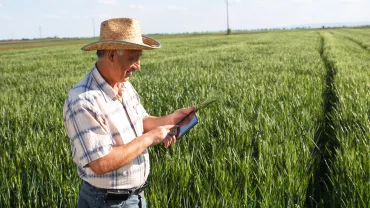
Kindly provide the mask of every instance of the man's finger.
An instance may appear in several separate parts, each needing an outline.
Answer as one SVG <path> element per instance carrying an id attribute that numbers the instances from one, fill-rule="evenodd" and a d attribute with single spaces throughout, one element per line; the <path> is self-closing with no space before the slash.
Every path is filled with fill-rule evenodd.
<path id="1" fill-rule="evenodd" d="M 168 133 L 164 139 L 164 142 L 167 142 L 171 140 L 171 135 L 169 134 Z"/>
<path id="2" fill-rule="evenodd" d="M 177 126 L 175 125 L 164 125 L 165 128 L 169 130 Z"/>
<path id="3" fill-rule="evenodd" d="M 171 135 L 167 134 L 163 141 L 165 149 L 166 148 L 168 148 L 169 147 L 171 143 L 172 137 Z"/>
<path id="4" fill-rule="evenodd" d="M 188 114 L 195 110 L 196 108 L 194 105 L 190 107 L 189 107 L 185 109 L 184 108 L 184 113 L 187 114 Z"/>
<path id="5" fill-rule="evenodd" d="M 176 142 L 176 136 L 172 136 L 172 143 L 175 144 Z"/>
<path id="6" fill-rule="evenodd" d="M 168 140 L 165 140 L 164 143 L 164 147 L 167 148 L 168 148 L 169 144 L 168 146 Z"/>

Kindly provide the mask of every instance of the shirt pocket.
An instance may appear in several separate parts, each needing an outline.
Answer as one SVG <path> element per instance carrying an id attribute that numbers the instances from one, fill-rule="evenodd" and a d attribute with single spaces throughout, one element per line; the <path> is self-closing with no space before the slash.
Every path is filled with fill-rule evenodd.
<path id="1" fill-rule="evenodd" d="M 131 109 L 135 117 L 136 122 L 135 123 L 135 128 L 137 132 L 138 135 L 136 136 L 140 136 L 142 135 L 144 130 L 143 127 L 143 117 L 142 108 L 143 108 L 141 104 L 139 103 L 133 103 L 135 104 L 131 105 Z"/>

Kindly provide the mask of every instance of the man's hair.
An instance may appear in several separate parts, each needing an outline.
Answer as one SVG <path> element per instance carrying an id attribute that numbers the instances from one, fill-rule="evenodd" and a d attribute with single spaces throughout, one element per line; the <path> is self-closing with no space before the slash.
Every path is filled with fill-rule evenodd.
<path id="1" fill-rule="evenodd" d="M 101 58 L 105 55 L 106 51 L 104 50 L 97 50 L 96 53 L 98 58 Z"/>
<path id="2" fill-rule="evenodd" d="M 100 58 L 104 57 L 104 56 L 107 51 L 108 50 L 97 50 L 96 53 L 98 58 Z M 123 56 L 124 51 L 125 50 L 116 50 L 117 54 L 121 56 L 122 54 Z"/>

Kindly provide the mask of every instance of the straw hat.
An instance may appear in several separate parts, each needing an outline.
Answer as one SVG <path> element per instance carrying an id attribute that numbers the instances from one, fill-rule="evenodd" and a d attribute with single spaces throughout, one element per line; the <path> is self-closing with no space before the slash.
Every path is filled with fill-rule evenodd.
<path id="1" fill-rule="evenodd" d="M 155 40 L 149 37 L 141 35 L 140 28 L 138 21 L 132 18 L 116 18 L 107 20 L 101 23 L 100 36 L 100 40 L 96 42 L 91 43 L 80 48 L 85 51 L 100 50 L 130 49 L 133 50 L 149 50 L 159 48 L 161 47 L 161 44 Z"/>

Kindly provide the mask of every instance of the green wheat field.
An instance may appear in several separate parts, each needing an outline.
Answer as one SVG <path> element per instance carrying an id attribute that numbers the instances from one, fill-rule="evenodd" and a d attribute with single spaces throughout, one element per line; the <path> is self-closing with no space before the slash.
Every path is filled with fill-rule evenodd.
<path id="1" fill-rule="evenodd" d="M 165 35 L 152 35 L 164 45 L 161 49 L 143 52 L 141 71 L 134 74 L 131 81 L 140 95 L 143 105 L 151 115 L 159 116 L 168 114 L 177 109 L 199 103 L 212 96 L 218 96 L 220 101 L 199 112 L 200 123 L 179 142 L 167 150 L 161 145 L 149 149 L 151 157 L 151 171 L 148 188 L 145 193 L 149 207 L 366 207 L 370 207 L 370 28 L 342 28 L 335 29 L 250 32 L 230 35 L 217 34 Z M 61 39 L 0 42 L 0 207 L 76 207 L 81 182 L 71 155 L 69 140 L 64 130 L 62 111 L 67 92 L 90 70 L 96 60 L 95 52 L 82 52 L 80 48 L 94 39 Z"/>

